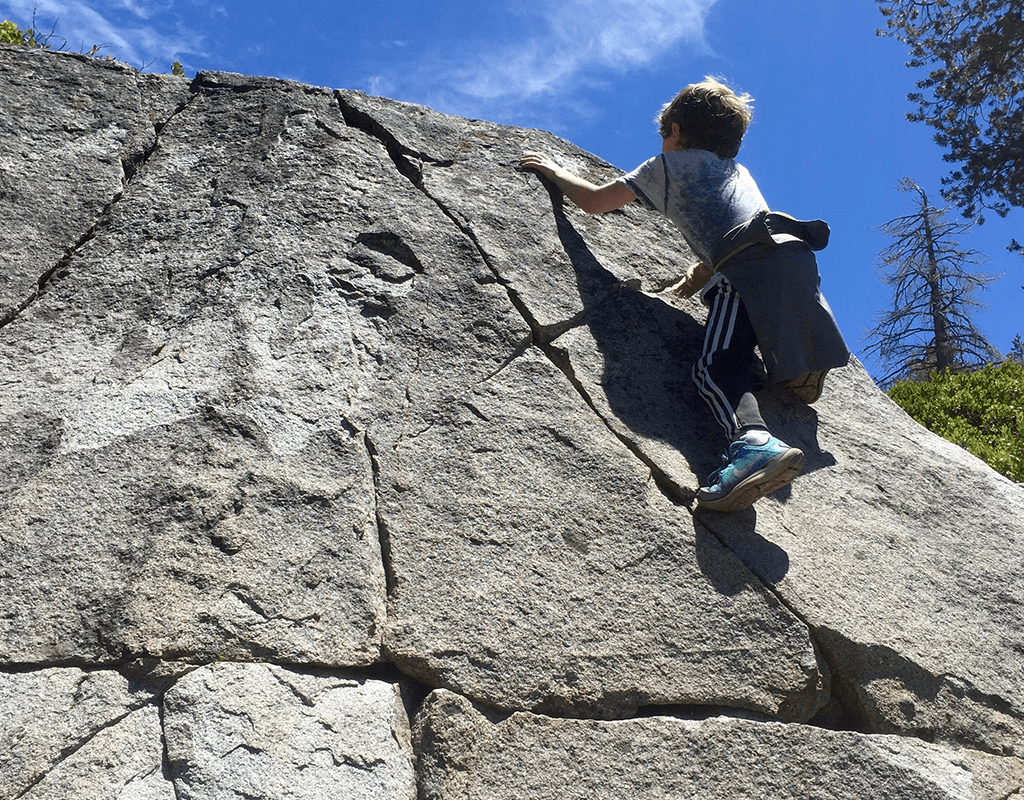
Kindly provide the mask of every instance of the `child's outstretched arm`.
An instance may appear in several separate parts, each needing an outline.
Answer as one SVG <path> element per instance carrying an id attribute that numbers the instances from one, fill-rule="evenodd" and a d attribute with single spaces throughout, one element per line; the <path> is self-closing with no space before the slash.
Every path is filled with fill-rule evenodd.
<path id="1" fill-rule="evenodd" d="M 525 168 L 536 170 L 555 183 L 565 196 L 586 213 L 596 214 L 606 212 L 622 207 L 637 198 L 626 185 L 615 181 L 599 186 L 579 177 L 562 167 L 549 156 L 541 153 L 531 152 L 523 155 L 520 164 Z"/>

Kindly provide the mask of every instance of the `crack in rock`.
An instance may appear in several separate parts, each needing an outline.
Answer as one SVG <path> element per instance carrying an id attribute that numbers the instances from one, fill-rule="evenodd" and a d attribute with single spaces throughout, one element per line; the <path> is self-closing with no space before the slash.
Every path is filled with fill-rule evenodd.
<path id="1" fill-rule="evenodd" d="M 96 738 L 106 731 L 114 728 L 140 709 L 145 703 L 135 708 L 131 708 L 121 715 L 111 719 L 91 731 L 81 739 L 62 748 L 50 764 L 48 769 L 43 771 L 18 794 L 17 798 L 25 797 L 48 778 L 54 771 L 80 751 Z"/>
<path id="2" fill-rule="evenodd" d="M 567 356 L 563 356 L 548 343 L 572 328 L 582 325 L 585 318 L 593 312 L 593 308 L 584 308 L 572 319 L 551 325 L 543 325 L 531 314 L 524 301 L 513 292 L 507 280 L 503 278 L 471 227 L 463 221 L 444 203 L 429 192 L 424 183 L 422 169 L 411 161 L 410 157 L 438 166 L 450 166 L 453 161 L 436 159 L 402 145 L 395 136 L 369 114 L 352 106 L 339 91 L 336 96 L 347 124 L 372 136 L 382 143 L 400 173 L 439 208 L 470 241 L 494 276 L 497 282 L 505 288 L 510 301 L 533 332 L 533 342 L 566 377 L 592 411 L 628 450 L 646 466 L 660 491 L 674 503 L 690 506 L 695 496 L 694 491 L 677 483 L 634 443 L 617 431 L 600 413 L 582 384 L 576 377 Z M 522 353 L 517 353 L 489 377 L 497 374 Z"/>
<path id="3" fill-rule="evenodd" d="M 380 484 L 381 470 L 378 450 L 369 433 L 363 432 L 362 437 L 371 468 L 374 497 L 374 516 L 378 534 L 381 558 L 385 579 L 385 588 L 386 594 L 389 598 L 397 585 L 397 577 L 393 561 L 390 530 L 381 512 Z"/>
<path id="4" fill-rule="evenodd" d="M 381 142 L 398 170 L 412 185 L 437 206 L 440 210 L 473 245 L 499 284 L 505 287 L 510 300 L 533 331 L 539 331 L 542 327 L 529 312 L 525 305 L 510 289 L 507 282 L 500 274 L 489 255 L 480 243 L 473 230 L 466 224 L 458 219 L 455 213 L 442 201 L 430 194 L 424 185 L 422 168 L 411 160 L 444 167 L 453 165 L 454 161 L 436 159 L 402 145 L 394 135 L 370 115 L 350 104 L 340 92 L 335 92 L 344 119 L 350 127 L 363 131 Z"/>
<path id="5" fill-rule="evenodd" d="M 97 234 L 110 217 L 113 208 L 123 198 L 124 192 L 134 177 L 143 167 L 159 146 L 160 134 L 164 127 L 194 99 L 194 95 L 189 100 L 181 104 L 162 122 L 153 124 L 154 135 L 152 142 L 148 147 L 140 147 L 134 152 L 121 156 L 120 161 L 122 172 L 121 187 L 103 207 L 83 234 L 67 247 L 63 256 L 51 267 L 43 272 L 37 280 L 35 290 L 6 314 L 0 317 L 0 329 L 4 328 L 24 313 L 43 295 L 54 276 L 64 278 L 73 259 Z M 138 94 L 141 102 L 143 91 L 138 87 Z"/>

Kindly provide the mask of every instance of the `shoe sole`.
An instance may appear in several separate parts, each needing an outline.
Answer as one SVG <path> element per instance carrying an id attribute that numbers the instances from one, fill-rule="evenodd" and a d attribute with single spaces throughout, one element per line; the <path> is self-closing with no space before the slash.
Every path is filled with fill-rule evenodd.
<path id="1" fill-rule="evenodd" d="M 795 396 L 803 402 L 809 405 L 817 401 L 821 395 L 825 378 L 828 370 L 820 370 L 784 382 L 783 385 Z"/>
<path id="2" fill-rule="evenodd" d="M 803 469 L 805 457 L 802 451 L 796 448 L 792 448 L 775 457 L 760 470 L 748 476 L 735 486 L 730 493 L 719 499 L 705 500 L 698 496 L 698 505 L 709 510 L 723 512 L 731 512 L 745 509 L 762 497 L 777 490 L 790 483 Z"/>

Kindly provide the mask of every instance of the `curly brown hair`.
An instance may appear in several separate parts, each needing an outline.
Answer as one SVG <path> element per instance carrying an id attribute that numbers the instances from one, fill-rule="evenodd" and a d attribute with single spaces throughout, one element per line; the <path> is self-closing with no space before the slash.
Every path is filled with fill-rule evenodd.
<path id="1" fill-rule="evenodd" d="M 672 135 L 672 124 L 677 123 L 680 128 L 681 137 L 689 148 L 708 150 L 724 158 L 735 158 L 752 115 L 752 98 L 747 94 L 738 95 L 724 83 L 708 76 L 703 81 L 687 86 L 670 102 L 663 107 L 655 119 L 663 139 Z"/>

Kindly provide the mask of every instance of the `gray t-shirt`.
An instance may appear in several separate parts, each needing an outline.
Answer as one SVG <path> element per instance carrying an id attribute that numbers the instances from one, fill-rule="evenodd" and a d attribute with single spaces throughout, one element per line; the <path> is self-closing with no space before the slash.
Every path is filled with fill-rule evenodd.
<path id="1" fill-rule="evenodd" d="M 709 151 L 691 149 L 666 153 L 650 159 L 619 179 L 647 206 L 662 212 L 673 221 L 697 256 L 710 268 L 724 255 L 727 245 L 723 238 L 728 231 L 750 220 L 757 212 L 769 209 L 750 173 L 734 160 L 720 157 Z"/>

